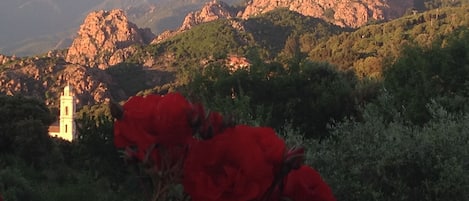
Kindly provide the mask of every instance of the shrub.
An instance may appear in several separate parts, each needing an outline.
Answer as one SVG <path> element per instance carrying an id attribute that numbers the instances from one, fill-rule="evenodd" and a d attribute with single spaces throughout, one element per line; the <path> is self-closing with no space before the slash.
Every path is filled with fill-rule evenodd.
<path id="1" fill-rule="evenodd" d="M 440 107 L 429 106 L 433 119 L 421 127 L 412 126 L 401 120 L 399 111 L 387 108 L 392 117 L 384 117 L 381 108 L 374 104 L 370 104 L 364 110 L 363 121 L 359 122 L 351 120 L 339 124 L 332 129 L 332 137 L 321 142 L 315 141 L 308 142 L 310 153 L 307 161 L 319 171 L 331 186 L 338 200 L 403 200 L 469 200 L 469 162 L 469 115 L 460 115 L 448 113 Z M 381 104 L 386 108 L 390 105 Z"/>

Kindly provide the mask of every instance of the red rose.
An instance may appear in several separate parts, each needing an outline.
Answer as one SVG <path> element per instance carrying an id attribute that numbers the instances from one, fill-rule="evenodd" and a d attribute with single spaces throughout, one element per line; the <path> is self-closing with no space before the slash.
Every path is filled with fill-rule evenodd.
<path id="1" fill-rule="evenodd" d="M 122 118 L 118 120 L 114 123 L 114 142 L 116 147 L 121 148 L 133 145 L 139 145 L 145 148 L 150 144 L 154 142 L 155 136 L 150 133 L 152 125 L 150 120 L 152 119 L 155 114 L 155 108 L 161 98 L 159 95 L 149 95 L 145 97 L 135 96 L 129 99 L 123 106 L 124 114 Z"/>
<path id="2" fill-rule="evenodd" d="M 284 187 L 282 197 L 286 197 L 294 201 L 336 201 L 331 189 L 323 180 L 317 171 L 312 168 L 308 166 L 303 165 L 297 170 L 292 170 L 287 176 L 284 181 L 285 186 Z"/>
<path id="3" fill-rule="evenodd" d="M 186 100 L 183 96 L 177 93 L 172 93 L 164 96 L 156 107 L 156 113 L 153 119 L 153 126 L 155 134 L 158 135 L 158 142 L 165 144 L 178 145 L 182 144 L 186 144 L 188 140 L 192 137 L 194 131 L 191 124 L 194 115 L 198 115 L 193 111 L 195 110 L 192 104 Z"/>
<path id="4" fill-rule="evenodd" d="M 275 171 L 281 165 L 285 149 L 285 145 L 283 140 L 279 138 L 271 128 L 240 126 L 228 128 L 222 133 L 206 141 L 200 141 L 193 145 L 185 162 L 183 184 L 186 191 L 191 197 L 193 201 L 224 201 L 228 200 L 239 201 L 243 201 L 260 199 L 271 185 L 274 179 Z"/>
<path id="5" fill-rule="evenodd" d="M 192 137 L 193 131 L 190 120 L 194 118 L 193 115 L 198 115 L 194 110 L 193 105 L 189 102 L 181 95 L 177 93 L 171 93 L 164 96 L 156 95 L 149 95 L 144 97 L 136 96 L 129 99 L 123 106 L 124 112 L 122 117 L 114 123 L 114 142 L 116 147 L 121 148 L 132 146 L 136 146 L 135 153 L 130 154 L 141 160 L 148 156 L 154 159 L 158 159 L 157 149 L 165 148 L 167 152 L 173 152 L 170 150 L 178 150 L 174 152 L 183 152 L 184 147 L 188 144 Z"/>

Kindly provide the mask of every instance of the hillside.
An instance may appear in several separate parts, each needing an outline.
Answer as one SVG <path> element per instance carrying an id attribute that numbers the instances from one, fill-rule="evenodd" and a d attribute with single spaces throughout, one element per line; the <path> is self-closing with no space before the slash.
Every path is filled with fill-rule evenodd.
<path id="1" fill-rule="evenodd" d="M 342 27 L 350 27 L 357 28 L 370 22 L 385 21 L 397 18 L 408 12 L 413 8 L 418 8 L 419 11 L 437 7 L 458 5 L 459 1 L 441 0 L 363 0 L 356 1 L 348 0 L 332 1 L 278 0 L 255 0 L 251 1 L 239 0 L 224 0 L 220 1 L 206 0 L 194 0 L 190 1 L 178 0 L 174 1 L 164 0 L 129 1 L 117 0 L 82 1 L 60 0 L 24 0 L 15 2 L 7 1 L 0 2 L 0 27 L 8 27 L 0 37 L 0 53 L 8 55 L 27 56 L 44 53 L 52 49 L 64 49 L 69 47 L 82 20 L 88 13 L 101 10 L 123 9 L 130 20 L 141 28 L 150 28 L 154 34 L 160 34 L 169 30 L 177 30 L 188 26 L 189 18 L 193 20 L 192 26 L 210 20 L 210 16 L 204 16 L 203 8 L 210 4 L 227 4 L 233 12 L 231 16 L 245 19 L 265 13 L 278 8 L 287 8 L 305 15 L 322 19 Z"/>
<path id="2" fill-rule="evenodd" d="M 123 100 L 139 91 L 170 85 L 186 83 L 190 80 L 191 71 L 199 69 L 212 63 L 221 63 L 225 65 L 230 55 L 245 57 L 252 61 L 260 59 L 268 63 L 283 62 L 292 54 L 297 54 L 294 49 L 288 50 L 287 46 L 294 44 L 293 48 L 298 48 L 302 60 L 309 60 L 334 64 L 339 70 L 352 70 L 360 77 L 380 77 L 382 70 L 382 63 L 398 56 L 404 44 L 418 43 L 422 45 L 427 45 L 438 39 L 443 39 L 454 30 L 462 26 L 468 26 L 468 7 L 449 7 L 405 16 L 388 22 L 368 25 L 355 30 L 341 28 L 319 19 L 305 16 L 287 9 L 279 9 L 244 20 L 238 18 L 218 20 L 198 25 L 173 37 L 156 44 L 136 43 L 124 43 L 130 46 L 122 46 L 123 43 L 111 38 L 105 38 L 104 42 L 109 44 L 109 49 L 101 53 L 97 52 L 87 56 L 85 48 L 74 54 L 83 56 L 81 60 L 67 60 L 67 52 L 51 52 L 47 55 L 39 55 L 34 57 L 14 58 L 5 55 L 1 66 L 1 93 L 6 94 L 21 94 L 34 96 L 52 103 L 56 102 L 61 87 L 72 78 L 80 91 L 80 99 L 83 104 L 92 104 L 102 102 L 108 98 Z M 91 41 L 104 37 L 110 33 L 83 33 L 91 36 Z M 109 63 L 115 53 L 119 55 L 125 52 L 125 57 L 118 57 L 120 62 Z M 99 69 L 93 68 L 93 61 L 106 65 Z M 112 24 L 103 24 L 99 29 L 114 29 Z M 63 76 L 67 72 L 73 74 L 79 72 L 78 76 Z M 76 38 L 76 43 L 84 38 Z M 123 38 L 133 38 L 129 35 Z"/>
<path id="3" fill-rule="evenodd" d="M 461 7 L 451 7 L 432 10 L 425 12 L 408 15 L 386 23 L 368 25 L 349 33 L 343 33 L 323 41 L 318 45 L 307 51 L 309 58 L 313 60 L 324 61 L 334 64 L 341 70 L 354 70 L 361 77 L 379 77 L 381 74 L 383 62 L 390 60 L 392 61 L 398 57 L 403 47 L 410 45 L 417 45 L 427 47 L 431 45 L 434 41 L 443 40 L 456 29 L 469 26 L 469 19 L 468 17 L 469 9 L 468 5 Z"/>
<path id="4" fill-rule="evenodd" d="M 79 1 L 71 0 L 21 0 L 19 1 L 0 1 L 0 27 L 4 27 L 0 36 L 0 54 L 23 56 L 29 56 L 46 53 L 48 50 L 68 48 L 84 18 L 91 12 L 101 10 L 121 9 L 125 11 L 129 18 L 141 28 L 150 28 L 154 33 L 158 34 L 168 29 L 175 29 L 183 22 L 184 18 L 189 12 L 197 10 L 209 0 L 195 0 L 191 1 L 179 0 L 148 0 L 142 1 L 130 0 L 83 0 Z M 224 0 L 230 4 L 239 4 L 241 0 Z"/>
<path id="5" fill-rule="evenodd" d="M 469 24 L 469 2 L 454 0 L 416 0 L 413 8 L 400 17 L 388 20 L 372 20 L 358 27 L 343 27 L 330 11 L 327 18 L 307 15 L 289 6 L 306 0 L 251 0 L 246 5 L 262 5 L 267 2 L 283 5 L 268 11 L 261 10 L 248 18 L 241 17 L 243 8 L 213 1 L 187 15 L 182 26 L 155 37 L 149 30 L 136 24 L 124 9 L 99 10 L 88 13 L 68 49 L 53 50 L 27 58 L 0 54 L 0 171 L 0 201 L 113 201 L 158 200 L 186 201 L 193 200 L 236 200 L 238 196 L 253 201 L 278 200 L 304 201 L 308 200 L 381 201 L 467 201 L 469 197 Z M 77 98 L 76 137 L 72 143 L 48 135 L 48 126 L 57 119 L 59 97 L 64 85 L 72 85 Z M 361 3 L 373 1 L 318 1 L 308 3 L 335 9 L 343 2 L 356 5 L 342 9 L 369 8 Z M 140 2 L 148 3 L 152 0 L 103 0 L 103 4 Z M 56 0 L 17 0 L 25 4 L 52 3 Z M 379 10 L 384 11 L 391 8 L 385 7 L 367 13 L 368 17 Z M 385 0 L 373 3 L 394 3 L 402 1 Z M 302 166 L 315 168 L 302 174 Z M 193 184 L 203 190 L 194 195 Z M 187 170 L 194 178 L 187 180 Z M 196 1 L 183 0 L 189 5 Z"/>

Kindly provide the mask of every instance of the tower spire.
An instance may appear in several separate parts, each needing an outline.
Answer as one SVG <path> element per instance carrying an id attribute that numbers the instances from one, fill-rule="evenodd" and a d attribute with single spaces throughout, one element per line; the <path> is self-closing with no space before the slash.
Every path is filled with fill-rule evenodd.
<path id="1" fill-rule="evenodd" d="M 76 111 L 75 99 L 73 91 L 73 87 L 71 86 L 69 82 L 68 81 L 66 85 L 64 88 L 62 96 L 60 98 L 60 137 L 70 141 L 74 140 L 76 137 L 76 127 L 74 119 L 75 109 Z"/>

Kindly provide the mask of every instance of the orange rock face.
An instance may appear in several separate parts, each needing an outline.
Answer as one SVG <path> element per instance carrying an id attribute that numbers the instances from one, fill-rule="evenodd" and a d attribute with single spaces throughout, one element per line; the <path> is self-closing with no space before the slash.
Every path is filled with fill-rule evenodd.
<path id="1" fill-rule="evenodd" d="M 241 18 L 245 19 L 274 10 L 278 8 L 287 8 L 290 10 L 295 11 L 303 15 L 320 18 L 339 26 L 356 28 L 364 25 L 371 21 L 389 20 L 400 17 L 409 9 L 413 7 L 413 1 L 407 0 L 253 0 L 247 1 L 244 10 L 237 10 L 222 2 L 214 0 L 208 3 L 198 11 L 192 12 L 188 14 L 179 29 L 175 31 L 165 31 L 152 41 L 152 43 L 158 43 L 172 37 L 197 25 L 203 23 L 219 19 Z"/>
<path id="2" fill-rule="evenodd" d="M 122 62 L 134 52 L 132 45 L 139 44 L 145 44 L 152 40 L 154 36 L 148 29 L 140 29 L 134 24 L 128 21 L 124 11 L 120 10 L 103 11 L 101 10 L 89 14 L 85 19 L 79 30 L 77 35 L 68 51 L 66 58 L 66 61 L 70 63 L 99 68 L 104 69 L 108 67 Z"/>
<path id="3" fill-rule="evenodd" d="M 302 14 L 306 16 L 310 16 L 323 19 L 337 25 L 344 27 L 351 27 L 355 28 L 366 24 L 371 20 L 387 20 L 396 18 L 402 16 L 405 12 L 405 11 L 413 6 L 413 1 L 405 0 L 251 0 L 247 5 L 245 10 L 242 15 L 243 18 L 247 18 L 276 9 L 277 8 L 284 7 Z"/>

